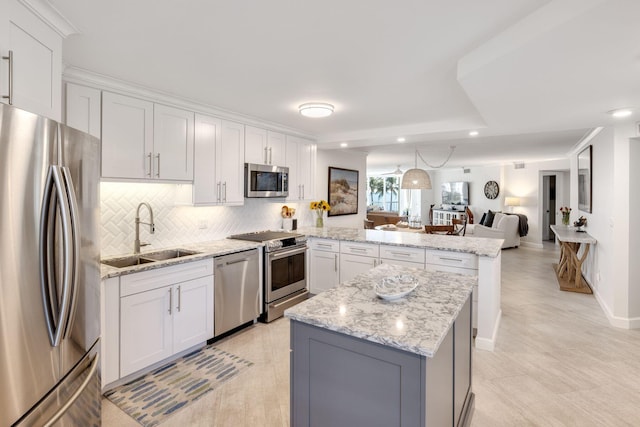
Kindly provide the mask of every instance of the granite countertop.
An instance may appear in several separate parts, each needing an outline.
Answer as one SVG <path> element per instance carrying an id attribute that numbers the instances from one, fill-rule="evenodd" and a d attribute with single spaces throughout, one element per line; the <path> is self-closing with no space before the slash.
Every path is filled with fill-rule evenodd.
<path id="1" fill-rule="evenodd" d="M 197 254 L 167 260 L 121 268 L 116 268 L 101 263 L 101 279 L 120 276 L 154 269 L 213 257 L 252 249 L 263 246 L 261 243 L 247 241 L 226 239 L 208 242 L 180 245 L 178 248 L 198 252 Z M 156 252 L 163 249 L 149 249 L 151 250 L 141 252 L 142 257 L 146 253 Z M 108 260 L 127 257 L 128 256 L 116 256 L 103 258 Z"/>
<path id="2" fill-rule="evenodd" d="M 285 311 L 285 317 L 308 324 L 427 357 L 433 357 L 471 293 L 477 277 L 437 271 L 431 271 L 387 264 L 383 264 L 338 286 L 313 297 Z M 383 278 L 399 274 L 410 274 L 418 279 L 418 287 L 408 295 L 398 300 L 388 301 L 378 298 L 374 291 L 374 284 L 380 282 Z"/>
<path id="3" fill-rule="evenodd" d="M 385 244 L 391 245 L 406 246 L 449 251 L 472 253 L 480 256 L 497 257 L 501 250 L 502 239 L 497 239 L 462 236 L 454 236 L 408 232 L 335 227 L 316 228 L 312 227 L 303 227 L 296 231 L 311 237 L 318 237 L 339 240 Z"/>
<path id="4" fill-rule="evenodd" d="M 596 239 L 592 237 L 592 236 L 585 232 L 579 232 L 576 227 L 571 226 L 557 225 L 551 225 L 550 227 L 557 237 L 559 241 L 563 242 L 576 243 L 583 243 L 594 244 L 596 243 Z"/>

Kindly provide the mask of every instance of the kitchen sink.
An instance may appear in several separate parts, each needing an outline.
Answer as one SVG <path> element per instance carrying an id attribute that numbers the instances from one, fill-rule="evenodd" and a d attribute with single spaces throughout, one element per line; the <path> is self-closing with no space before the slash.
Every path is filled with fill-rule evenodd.
<path id="1" fill-rule="evenodd" d="M 169 250 L 165 250 L 149 253 L 144 254 L 143 257 L 156 261 L 160 261 L 165 260 L 178 258 L 186 256 L 198 254 L 199 252 L 189 250 L 181 249 L 171 249 Z"/>
<path id="2" fill-rule="evenodd" d="M 100 261 L 104 264 L 117 268 L 122 268 L 151 263 L 178 258 L 186 256 L 198 254 L 200 252 L 182 249 L 168 249 L 170 250 L 165 250 L 142 254 L 104 260 Z"/>
<path id="3" fill-rule="evenodd" d="M 102 260 L 101 263 L 117 268 L 122 268 L 134 266 L 144 264 L 151 263 L 157 261 L 154 259 L 150 259 L 146 257 L 138 255 L 131 256 L 118 258 L 106 260 Z"/>

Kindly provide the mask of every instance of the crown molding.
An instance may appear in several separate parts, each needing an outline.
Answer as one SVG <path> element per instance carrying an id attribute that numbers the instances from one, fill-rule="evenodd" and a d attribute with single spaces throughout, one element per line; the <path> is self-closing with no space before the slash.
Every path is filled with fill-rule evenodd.
<path id="1" fill-rule="evenodd" d="M 94 72 L 65 64 L 62 76 L 63 81 L 117 93 L 123 95 L 133 96 L 148 101 L 167 105 L 203 114 L 211 115 L 223 119 L 238 122 L 248 125 L 303 138 L 316 142 L 316 136 L 299 130 L 276 123 L 213 106 L 169 93 Z"/>
<path id="2" fill-rule="evenodd" d="M 17 0 L 21 4 L 62 37 L 66 38 L 70 35 L 79 33 L 79 30 L 65 17 L 47 0 Z"/>

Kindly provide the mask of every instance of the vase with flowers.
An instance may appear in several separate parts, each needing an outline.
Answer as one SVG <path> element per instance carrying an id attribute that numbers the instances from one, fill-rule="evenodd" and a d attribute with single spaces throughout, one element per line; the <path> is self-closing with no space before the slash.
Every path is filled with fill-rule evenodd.
<path id="1" fill-rule="evenodd" d="M 316 227 L 321 228 L 324 226 L 323 220 L 324 212 L 330 210 L 331 208 L 328 202 L 324 200 L 318 201 L 312 201 L 310 204 L 310 209 L 316 212 Z"/>
<path id="2" fill-rule="evenodd" d="M 562 224 L 566 226 L 568 226 L 570 221 L 570 216 L 571 208 L 569 207 L 562 207 L 561 206 L 560 211 L 562 215 Z"/>

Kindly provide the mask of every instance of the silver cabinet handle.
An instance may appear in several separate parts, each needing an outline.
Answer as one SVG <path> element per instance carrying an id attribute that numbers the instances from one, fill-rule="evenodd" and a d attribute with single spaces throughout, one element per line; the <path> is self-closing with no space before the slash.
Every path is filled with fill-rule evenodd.
<path id="1" fill-rule="evenodd" d="M 349 249 L 352 251 L 359 252 L 363 253 L 361 252 L 365 252 L 368 250 L 364 248 L 353 247 L 349 247 Z"/>
<path id="2" fill-rule="evenodd" d="M 156 173 L 156 177 L 160 178 L 160 154 L 159 152 L 156 156 L 157 160 L 157 166 Z"/>
<path id="3" fill-rule="evenodd" d="M 397 256 L 401 256 L 408 257 L 412 255 L 409 253 L 402 252 L 398 252 L 390 251 L 391 254 Z"/>
<path id="4" fill-rule="evenodd" d="M 178 298 L 177 311 L 180 312 L 181 310 L 181 286 L 178 286 L 177 291 L 178 289 Z"/>
<path id="5" fill-rule="evenodd" d="M 219 202 L 221 201 L 221 182 L 218 182 L 217 185 L 217 194 L 216 201 Z"/>
<path id="6" fill-rule="evenodd" d="M 149 172 L 148 171 L 147 176 L 151 177 L 152 173 L 152 167 L 153 169 L 152 162 L 152 154 L 150 151 L 147 156 L 148 160 L 148 164 L 149 170 L 148 168 Z"/>
<path id="7" fill-rule="evenodd" d="M 13 104 L 13 51 L 9 50 L 7 56 L 2 56 L 2 60 L 8 60 L 8 85 L 9 83 L 8 91 L 8 95 L 3 95 L 2 98 L 4 99 L 8 99 L 8 104 L 11 105 Z"/>
<path id="8" fill-rule="evenodd" d="M 375 268 L 378 264 L 377 260 L 375 258 L 373 261 L 373 265 Z"/>
<path id="9" fill-rule="evenodd" d="M 267 163 L 272 164 L 272 147 L 269 147 L 269 162 Z"/>
<path id="10" fill-rule="evenodd" d="M 172 315 L 173 297 L 172 288 L 169 288 L 168 293 L 169 291 L 169 307 L 168 311 L 169 315 Z"/>
<path id="11" fill-rule="evenodd" d="M 227 185 L 226 181 L 224 182 L 223 183 L 223 202 L 226 202 L 227 200 L 226 196 L 227 194 Z"/>
<path id="12" fill-rule="evenodd" d="M 304 201 L 305 197 L 305 188 L 303 183 L 302 185 L 302 198 Z"/>
<path id="13" fill-rule="evenodd" d="M 264 149 L 264 163 L 267 164 L 268 164 L 268 155 L 267 153 L 268 147 L 265 146 Z"/>
<path id="14" fill-rule="evenodd" d="M 323 247 L 330 248 L 332 247 L 330 244 L 320 243 L 315 244 L 319 247 Z"/>
<path id="15" fill-rule="evenodd" d="M 338 255 L 336 254 L 334 254 L 334 271 L 337 272 L 338 270 Z"/>
<path id="16" fill-rule="evenodd" d="M 462 259 L 448 258 L 440 257 L 440 259 L 444 261 L 448 261 L 463 262 L 463 260 Z"/>

